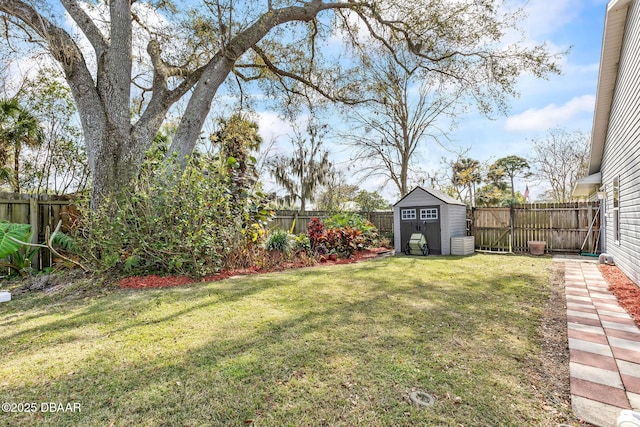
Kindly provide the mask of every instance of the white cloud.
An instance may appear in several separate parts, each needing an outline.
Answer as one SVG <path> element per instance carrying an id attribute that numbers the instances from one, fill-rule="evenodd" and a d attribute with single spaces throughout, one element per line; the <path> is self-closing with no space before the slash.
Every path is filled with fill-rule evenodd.
<path id="1" fill-rule="evenodd" d="M 563 67 L 565 74 L 586 75 L 597 75 L 599 71 L 599 65 L 598 61 L 593 63 L 584 65 L 576 65 L 568 63 Z"/>
<path id="2" fill-rule="evenodd" d="M 577 18 L 583 8 L 583 0 L 556 0 L 552 1 L 546 0 L 530 0 L 524 5 L 524 9 L 527 15 L 525 22 L 525 30 L 528 35 L 533 37 L 544 36 L 554 33 L 560 28 Z"/>
<path id="3" fill-rule="evenodd" d="M 47 53 L 39 49 L 34 49 L 24 53 L 24 54 L 9 62 L 7 66 L 4 85 L 7 92 L 6 96 L 14 96 L 17 91 L 22 85 L 27 78 L 34 79 L 40 74 L 42 69 L 47 68 L 55 69 L 59 66 L 52 57 Z"/>
<path id="4" fill-rule="evenodd" d="M 572 99 L 563 105 L 550 104 L 540 109 L 529 109 L 519 114 L 507 118 L 504 128 L 508 131 L 542 131 L 556 126 L 563 125 L 574 119 L 581 113 L 593 112 L 595 101 L 595 96 L 591 95 L 583 95 Z"/>
<path id="5" fill-rule="evenodd" d="M 256 120 L 259 127 L 259 132 L 263 139 L 263 148 L 267 147 L 273 143 L 273 154 L 283 154 L 284 150 L 291 147 L 287 147 L 288 141 L 293 134 L 293 129 L 291 124 L 281 119 L 276 113 L 268 111 L 265 111 L 256 113 Z"/>

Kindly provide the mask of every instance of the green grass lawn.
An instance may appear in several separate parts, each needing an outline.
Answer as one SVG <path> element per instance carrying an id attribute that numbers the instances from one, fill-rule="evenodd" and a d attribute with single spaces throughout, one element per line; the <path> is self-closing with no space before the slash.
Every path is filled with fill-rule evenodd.
<path id="1" fill-rule="evenodd" d="M 149 426 L 161 425 L 366 426 L 417 425 L 511 426 L 548 425 L 551 419 L 527 371 L 536 364 L 540 353 L 541 317 L 550 286 L 551 262 L 549 258 L 478 255 L 467 257 L 394 257 L 349 265 L 311 268 L 166 289 L 79 292 L 77 288 L 54 294 L 41 292 L 17 295 L 12 302 L 0 304 L 0 402 L 43 402 L 80 403 L 81 413 L 0 413 L 0 424 L 16 425 Z M 432 393 L 437 401 L 428 409 L 410 405 L 408 395 L 413 389 Z"/>

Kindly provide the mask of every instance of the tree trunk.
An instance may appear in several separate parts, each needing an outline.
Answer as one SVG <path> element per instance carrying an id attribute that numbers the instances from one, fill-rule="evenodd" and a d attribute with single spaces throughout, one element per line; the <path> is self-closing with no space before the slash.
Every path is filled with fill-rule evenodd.
<path id="1" fill-rule="evenodd" d="M 18 142 L 14 140 L 14 176 L 15 180 L 14 189 L 14 193 L 20 193 L 19 172 L 19 163 L 20 147 Z"/>
<path id="2" fill-rule="evenodd" d="M 233 67 L 234 60 L 222 57 L 217 61 L 211 63 L 205 70 L 188 103 L 179 125 L 168 153 L 172 154 L 176 153 L 182 165 L 184 166 L 186 157 L 192 153 L 196 145 L 205 121 L 210 110 L 212 101 L 216 94 L 218 89 L 226 79 Z"/>
<path id="3" fill-rule="evenodd" d="M 511 187 L 511 193 L 512 197 L 511 201 L 511 205 L 515 204 L 516 201 L 515 196 L 514 179 L 514 177 L 512 176 L 510 177 Z"/>
<path id="4" fill-rule="evenodd" d="M 136 145 L 114 129 L 104 133 L 96 144 L 97 148 L 91 167 L 92 177 L 91 209 L 97 209 L 105 198 L 115 194 L 128 187 L 131 181 L 135 176 L 144 157 L 144 153 L 151 145 L 152 141 L 138 141 Z M 131 150 L 127 148 L 133 145 L 144 146 L 145 150 Z"/>
<path id="5" fill-rule="evenodd" d="M 401 188 L 400 186 L 401 197 L 404 197 L 408 192 L 408 178 L 409 160 L 408 156 L 404 155 L 403 154 L 402 158 L 400 178 Z"/>
<path id="6" fill-rule="evenodd" d="M 91 203 L 93 209 L 97 208 L 103 199 L 129 183 L 161 125 L 169 108 L 192 90 L 192 93 L 175 136 L 170 152 L 176 152 L 182 161 L 193 151 L 217 91 L 231 71 L 235 61 L 278 25 L 293 21 L 311 21 L 320 11 L 336 8 L 354 8 L 351 3 L 325 3 L 318 1 L 276 9 L 270 9 L 247 28 L 236 35 L 204 66 L 187 75 L 177 87 L 169 89 L 166 80 L 177 75 L 163 60 L 157 45 L 151 42 L 147 48 L 154 67 L 153 94 L 145 111 L 137 123 L 132 124 L 130 115 L 132 64 L 132 20 L 130 0 L 113 0 L 107 1 L 110 19 L 102 29 L 75 0 L 61 0 L 62 5 L 92 46 L 97 66 L 95 77 L 86 64 L 84 54 L 69 33 L 62 27 L 57 26 L 33 6 L 21 0 L 0 0 L 0 11 L 15 17 L 31 28 L 45 41 L 50 53 L 61 65 L 77 106 L 84 134 L 89 165 L 93 180 Z"/>

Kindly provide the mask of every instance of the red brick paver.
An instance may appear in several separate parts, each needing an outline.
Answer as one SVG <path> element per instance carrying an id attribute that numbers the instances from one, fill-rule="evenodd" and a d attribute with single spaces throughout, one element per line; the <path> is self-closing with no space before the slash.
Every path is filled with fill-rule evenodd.
<path id="1" fill-rule="evenodd" d="M 619 305 L 614 295 L 608 291 L 608 287 L 595 262 L 567 261 L 565 263 L 565 287 L 567 306 L 567 320 L 570 356 L 571 396 L 573 409 L 577 416 L 592 424 L 604 427 L 615 426 L 617 414 L 623 409 L 632 409 L 640 412 L 640 331 L 629 316 Z"/>

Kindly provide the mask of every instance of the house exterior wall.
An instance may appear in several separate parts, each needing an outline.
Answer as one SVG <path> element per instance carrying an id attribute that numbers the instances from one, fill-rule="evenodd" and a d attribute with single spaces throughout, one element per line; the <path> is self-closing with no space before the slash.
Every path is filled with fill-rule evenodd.
<path id="1" fill-rule="evenodd" d="M 609 121 L 601 168 L 603 188 L 606 192 L 605 217 L 605 251 L 614 257 L 615 262 L 625 274 L 637 283 L 640 283 L 640 96 L 640 2 L 634 0 L 629 8 L 618 72 Z M 619 241 L 615 230 L 614 189 L 614 182 L 619 179 Z"/>

